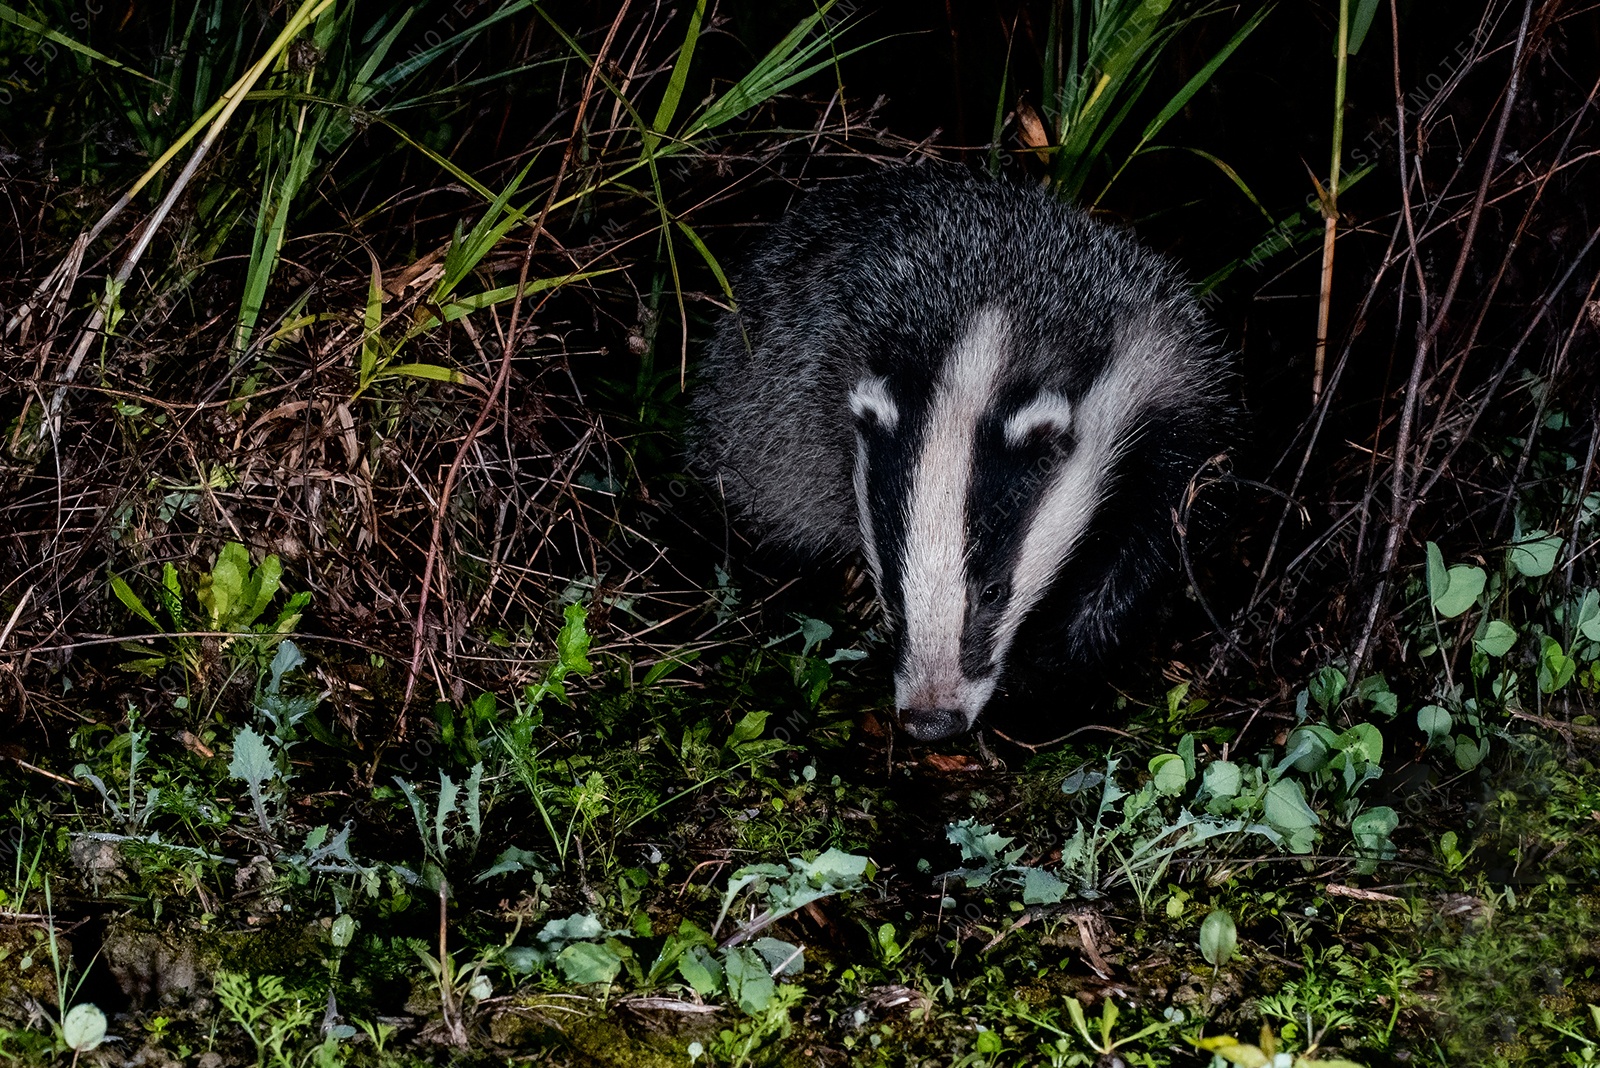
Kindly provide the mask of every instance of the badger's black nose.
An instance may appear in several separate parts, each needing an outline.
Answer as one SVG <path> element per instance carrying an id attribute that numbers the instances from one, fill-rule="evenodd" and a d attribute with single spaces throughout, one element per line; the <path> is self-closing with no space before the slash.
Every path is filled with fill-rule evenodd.
<path id="1" fill-rule="evenodd" d="M 920 741 L 933 741 L 959 734 L 965 731 L 968 725 L 965 715 L 961 711 L 953 709 L 899 709 L 898 715 L 901 728 L 909 736 Z"/>

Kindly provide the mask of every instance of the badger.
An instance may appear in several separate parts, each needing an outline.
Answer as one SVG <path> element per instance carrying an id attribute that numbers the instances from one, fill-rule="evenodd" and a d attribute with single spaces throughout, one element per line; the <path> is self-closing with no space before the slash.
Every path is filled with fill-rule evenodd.
<path id="1" fill-rule="evenodd" d="M 891 636 L 895 709 L 901 729 L 917 740 L 932 740 L 969 730 L 997 693 L 1048 700 L 1115 649 L 1119 632 L 1173 558 L 1175 512 L 1193 475 L 1227 445 L 1232 412 L 1229 362 L 1177 268 L 1120 230 L 1061 203 L 1039 187 L 924 164 L 834 183 L 804 196 L 758 243 L 733 289 L 736 302 L 707 347 L 691 397 L 690 461 L 758 535 L 803 563 L 852 557 L 865 561 Z"/>

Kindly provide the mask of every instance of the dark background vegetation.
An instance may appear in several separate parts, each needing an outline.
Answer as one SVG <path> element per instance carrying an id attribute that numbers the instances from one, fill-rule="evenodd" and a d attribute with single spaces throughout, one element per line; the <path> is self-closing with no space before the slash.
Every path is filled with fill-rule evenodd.
<path id="1" fill-rule="evenodd" d="M 811 662 L 764 652 L 803 612 L 870 646 L 873 619 L 845 573 L 793 578 L 725 521 L 713 494 L 682 471 L 680 386 L 749 240 L 813 182 L 935 159 L 1041 182 L 1051 166 L 1023 122 L 1042 108 L 1049 25 L 1067 9 L 1050 3 L 842 3 L 826 11 L 839 61 L 668 159 L 619 179 L 663 97 L 689 11 L 653 2 L 527 4 L 371 102 L 335 109 L 350 130 L 313 157 L 253 334 L 242 348 L 236 327 L 261 205 L 286 166 L 272 146 L 308 104 L 262 94 L 247 102 L 159 229 L 120 299 L 122 319 L 67 386 L 59 427 L 42 420 L 95 298 L 189 154 L 181 153 L 84 252 L 64 289 L 43 300 L 38 289 L 83 233 L 271 40 L 292 8 L 277 3 L 177 6 L 101 1 L 12 7 L 161 82 L 150 84 L 5 20 L 0 54 L 0 382 L 0 716 L 7 799 L 20 814 L 94 807 L 73 767 L 137 711 L 162 759 L 208 761 L 211 789 L 231 790 L 220 753 L 249 714 L 270 649 L 249 670 L 196 618 L 161 617 L 161 640 L 107 586 L 113 571 L 153 608 L 170 563 L 188 599 L 226 541 L 282 559 L 284 590 L 311 594 L 293 630 L 323 700 L 298 759 L 296 828 L 350 818 L 390 828 L 365 840 L 366 855 L 397 861 L 416 848 L 390 776 L 462 775 L 512 695 L 547 678 L 565 603 L 583 602 L 599 671 L 575 707 L 553 712 L 551 734 L 616 784 L 635 782 L 642 811 L 676 794 L 672 777 L 616 761 L 704 715 L 719 735 L 759 704 L 894 806 L 927 793 L 941 800 L 848 840 L 905 877 L 947 820 L 986 810 L 941 772 L 965 764 L 965 741 L 929 764 L 895 749 L 877 723 L 885 690 L 873 662 L 835 669 L 827 701 L 802 701 Z M 1408 716 L 1470 673 L 1472 631 L 1433 634 L 1445 660 L 1421 658 L 1424 545 L 1491 570 L 1530 529 L 1560 537 L 1560 565 L 1545 586 L 1491 589 L 1502 614 L 1540 621 L 1588 674 L 1569 605 L 1594 581 L 1593 525 L 1584 526 L 1596 450 L 1596 120 L 1600 11 L 1571 1 L 1383 4 L 1349 70 L 1325 392 L 1311 395 L 1324 229 L 1316 191 L 1328 179 L 1337 3 L 1280 4 L 1160 134 L 1099 198 L 1153 114 L 1260 6 L 1221 7 L 1183 27 L 1094 169 L 1083 200 L 1185 265 L 1237 359 L 1245 439 L 1203 489 L 1183 550 L 1190 571 L 1155 642 L 1117 667 L 1118 705 L 1040 709 L 1041 738 L 1128 716 L 1155 707 L 1174 683 L 1209 701 L 1178 725 L 1238 753 L 1283 743 L 1308 677 L 1331 664 L 1352 680 L 1381 672 L 1401 699 L 1380 794 L 1408 813 L 1384 887 L 1404 890 L 1445 828 L 1496 825 L 1492 804 L 1550 758 L 1586 768 L 1594 687 L 1541 691 L 1539 641 L 1520 655 L 1525 698 L 1497 726 L 1548 732 L 1473 769 L 1438 762 Z M 400 357 L 470 376 L 453 384 L 405 375 L 361 381 L 362 317 L 377 270 L 387 338 L 429 313 L 427 286 L 404 284 L 487 206 L 465 176 L 498 193 L 528 168 L 514 199 L 540 227 L 513 226 L 470 276 L 476 291 L 580 271 L 606 271 L 419 335 Z M 738 79 L 816 5 L 712 3 L 674 127 Z M 644 826 L 685 852 L 673 881 L 730 856 L 728 819 L 694 797 Z M 550 871 L 559 913 L 599 900 L 587 885 L 644 832 L 617 824 L 589 844 L 599 868 Z M 486 17 L 498 4 L 417 4 L 390 61 Z M 980 785 L 1016 830 L 1047 804 L 993 768 Z M 1517 1045 L 1532 1010 L 1491 1005 L 1460 1032 Z M 1437 1013 L 1406 1010 L 1411 1044 L 1369 1054 L 1383 1064 L 1442 1049 Z M 491 894 L 462 888 L 464 922 L 493 943 L 506 923 Z M 1489 878 L 1527 878 L 1522 838 L 1479 854 Z M 395 908 L 384 931 L 426 939 L 435 920 L 424 903 Z M 141 674 L 123 669 L 132 635 L 169 659 Z M 969 946 L 925 963 L 928 973 L 977 974 Z M 292 51 L 262 88 L 337 56 Z M 396 12 L 356 7 L 344 49 Z M 390 1012 L 401 964 L 367 993 Z M 96 925 L 109 907 L 84 890 L 71 905 Z M 943 909 L 922 887 L 904 900 L 924 920 Z M 654 669 L 672 669 L 670 700 L 647 696 Z M 598 86 L 570 45 L 605 54 Z M 1561 958 L 1568 969 L 1594 966 L 1593 948 Z"/>

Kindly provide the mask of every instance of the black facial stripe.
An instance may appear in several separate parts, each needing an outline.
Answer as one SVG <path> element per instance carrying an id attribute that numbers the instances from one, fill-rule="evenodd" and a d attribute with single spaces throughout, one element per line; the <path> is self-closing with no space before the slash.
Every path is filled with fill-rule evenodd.
<path id="1" fill-rule="evenodd" d="M 1011 596 L 1010 581 L 1023 541 L 1057 472 L 1070 455 L 1075 444 L 1070 435 L 1034 435 L 1012 446 L 1005 441 L 1003 431 L 1005 417 L 996 416 L 983 421 L 976 444 L 976 469 L 967 504 L 969 559 L 969 605 L 962 641 L 963 670 L 971 678 L 991 673 L 998 626 Z M 997 584 L 1005 587 L 1001 594 L 986 601 L 985 592 Z"/>
<path id="2" fill-rule="evenodd" d="M 915 463 L 920 447 L 925 422 L 921 412 L 909 413 L 902 409 L 900 420 L 891 432 L 875 422 L 857 426 L 860 440 L 865 446 L 867 469 L 867 515 L 881 567 L 879 595 L 897 631 L 903 619 L 903 598 L 902 589 L 904 546 L 908 517 L 906 509 L 910 497 Z"/>

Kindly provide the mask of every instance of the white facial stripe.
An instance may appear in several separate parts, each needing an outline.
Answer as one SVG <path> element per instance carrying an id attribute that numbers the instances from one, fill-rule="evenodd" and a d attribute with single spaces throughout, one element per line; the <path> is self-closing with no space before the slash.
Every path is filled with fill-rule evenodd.
<path id="1" fill-rule="evenodd" d="M 1068 398 L 1054 391 L 1042 391 L 1007 420 L 1003 429 L 1004 440 L 1012 447 L 1021 445 L 1037 432 L 1041 431 L 1054 435 L 1064 434 L 1071 428 L 1072 416 L 1072 405 Z"/>
<path id="2" fill-rule="evenodd" d="M 1077 446 L 1050 480 L 1024 537 L 1013 574 L 1011 596 L 995 633 L 995 662 L 1002 662 L 1025 616 L 1044 595 L 1062 565 L 1083 534 L 1100 503 L 1109 474 L 1138 433 L 1137 419 L 1153 404 L 1159 404 L 1194 387 L 1182 378 L 1180 357 L 1156 331 L 1139 328 L 1119 338 L 1112 363 L 1076 406 Z"/>
<path id="3" fill-rule="evenodd" d="M 902 587 L 905 660 L 896 681 L 898 707 L 928 710 L 962 710 L 971 724 L 993 689 L 994 679 L 967 681 L 959 665 L 966 609 L 966 506 L 972 474 L 976 428 L 992 397 L 1004 364 L 1005 321 L 999 312 L 989 308 L 978 315 L 945 364 L 933 394 L 925 436 L 912 478 L 902 575 Z"/>
<path id="4" fill-rule="evenodd" d="M 869 511 L 868 492 L 868 454 L 864 438 L 858 433 L 856 437 L 856 460 L 853 477 L 858 509 L 858 519 L 864 552 L 874 583 L 874 589 L 882 589 L 882 567 Z"/>
<path id="5" fill-rule="evenodd" d="M 869 415 L 876 419 L 886 430 L 892 430 L 896 427 L 899 417 L 898 407 L 888 391 L 886 380 L 881 377 L 869 376 L 860 380 L 849 395 L 848 402 L 851 412 L 859 419 Z"/>

